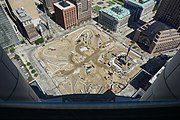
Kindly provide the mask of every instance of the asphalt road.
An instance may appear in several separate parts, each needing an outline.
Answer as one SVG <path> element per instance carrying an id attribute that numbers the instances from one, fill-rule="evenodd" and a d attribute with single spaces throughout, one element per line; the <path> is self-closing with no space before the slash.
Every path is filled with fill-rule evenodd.
<path id="1" fill-rule="evenodd" d="M 29 60 L 34 68 L 36 68 L 36 69 L 38 72 L 40 77 L 38 77 L 40 78 L 35 80 L 39 83 L 39 84 L 41 88 L 43 91 L 44 92 L 48 95 L 55 95 L 53 96 L 61 95 L 61 94 L 57 88 L 56 87 L 52 80 L 48 75 L 44 69 L 42 67 L 36 58 L 35 59 L 34 53 L 37 48 L 36 46 L 32 46 L 30 47 L 22 48 L 21 50 L 24 54 Z"/>

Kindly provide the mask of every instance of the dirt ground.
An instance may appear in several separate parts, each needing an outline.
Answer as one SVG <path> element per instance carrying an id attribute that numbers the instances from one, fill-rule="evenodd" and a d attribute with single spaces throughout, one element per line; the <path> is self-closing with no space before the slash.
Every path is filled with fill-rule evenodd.
<path id="1" fill-rule="evenodd" d="M 120 92 L 127 84 L 128 80 L 137 73 L 140 69 L 138 65 L 134 64 L 134 69 L 127 73 L 122 76 L 119 76 L 119 73 L 114 70 L 109 61 L 113 58 L 113 54 L 118 54 L 122 52 L 127 52 L 127 49 L 122 46 L 117 46 L 115 41 L 111 37 L 97 29 L 96 27 L 90 25 L 77 30 L 69 34 L 62 38 L 59 38 L 50 43 L 46 44 L 44 47 L 40 47 L 36 52 L 38 53 L 37 57 L 41 62 L 44 66 L 46 71 L 52 78 L 62 95 L 69 94 L 89 93 L 94 94 L 101 94 L 105 92 L 110 88 L 115 94 Z M 129 56 L 135 59 L 139 59 L 137 56 L 130 52 Z"/>

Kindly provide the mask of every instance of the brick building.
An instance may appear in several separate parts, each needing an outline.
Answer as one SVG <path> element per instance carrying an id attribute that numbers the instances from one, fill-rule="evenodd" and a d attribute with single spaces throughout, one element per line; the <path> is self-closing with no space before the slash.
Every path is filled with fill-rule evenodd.
<path id="1" fill-rule="evenodd" d="M 138 42 L 144 45 L 150 53 L 159 53 L 168 51 L 180 48 L 180 2 L 177 0 L 161 0 L 160 5 L 155 16 L 155 20 L 148 23 L 147 23 L 136 30 L 135 36 L 134 37 L 134 41 Z"/>
<path id="2" fill-rule="evenodd" d="M 31 16 L 29 16 L 27 12 L 26 12 L 24 8 L 18 8 L 13 11 L 13 12 L 15 16 L 16 21 L 15 21 L 17 26 L 21 33 L 26 39 L 30 40 L 30 42 L 32 42 L 38 38 L 39 36 L 35 28 L 33 22 L 32 24 L 32 20 Z"/>
<path id="3" fill-rule="evenodd" d="M 134 41 L 138 42 L 144 45 L 149 53 L 156 53 L 163 52 L 175 49 L 178 49 L 180 46 L 180 31 L 163 23 L 159 21 L 153 21 L 144 25 L 137 29 L 134 37 Z"/>
<path id="4" fill-rule="evenodd" d="M 76 6 L 68 1 L 59 1 L 61 2 L 54 3 L 55 15 L 55 21 L 65 29 L 68 29 L 72 27 L 73 26 L 77 25 L 77 17 Z"/>

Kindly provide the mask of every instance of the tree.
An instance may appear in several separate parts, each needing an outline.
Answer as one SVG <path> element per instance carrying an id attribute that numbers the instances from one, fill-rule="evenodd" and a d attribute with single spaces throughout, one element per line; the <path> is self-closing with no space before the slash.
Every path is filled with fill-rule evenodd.
<path id="1" fill-rule="evenodd" d="M 33 69 L 32 65 L 31 67 L 30 65 L 29 69 Z"/>
<path id="2" fill-rule="evenodd" d="M 32 74 L 36 72 L 37 71 L 33 70 L 31 72 Z"/>
<path id="3" fill-rule="evenodd" d="M 4 49 L 6 53 L 9 53 L 9 49 L 7 48 Z"/>
<path id="4" fill-rule="evenodd" d="M 24 44 L 26 42 L 23 40 L 22 39 L 21 44 Z"/>
<path id="5" fill-rule="evenodd" d="M 34 77 L 37 77 L 38 76 L 37 72 L 35 75 L 34 73 Z"/>
<path id="6" fill-rule="evenodd" d="M 27 66 L 30 66 L 32 64 L 29 62 L 27 62 Z"/>
<path id="7" fill-rule="evenodd" d="M 130 43 L 132 44 L 136 44 L 134 43 L 136 42 L 131 40 Z"/>
<path id="8" fill-rule="evenodd" d="M 97 23 L 95 24 L 99 26 L 99 23 Z"/>
<path id="9" fill-rule="evenodd" d="M 44 42 L 44 39 L 42 38 L 40 38 L 36 40 L 35 43 L 36 45 L 40 45 L 39 44 Z"/>
<path id="10" fill-rule="evenodd" d="M 138 46 L 133 46 L 133 49 L 136 49 L 137 47 Z"/>
<path id="11" fill-rule="evenodd" d="M 19 55 L 15 54 L 14 59 L 19 60 L 20 59 Z"/>
<path id="12" fill-rule="evenodd" d="M 14 53 L 15 51 L 14 47 L 11 47 L 10 50 L 11 53 Z"/>

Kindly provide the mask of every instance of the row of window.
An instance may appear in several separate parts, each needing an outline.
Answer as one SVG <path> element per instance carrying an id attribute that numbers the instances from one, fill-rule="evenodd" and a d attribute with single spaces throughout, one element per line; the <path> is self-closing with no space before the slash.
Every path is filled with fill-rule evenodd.
<path id="1" fill-rule="evenodd" d="M 178 47 L 179 43 L 180 45 L 180 40 L 175 40 L 177 41 L 172 41 L 160 44 L 158 44 L 157 48 L 156 46 L 156 51 L 161 50 L 168 49 L 176 47 Z"/>
<path id="2" fill-rule="evenodd" d="M 101 15 L 99 19 L 99 22 L 104 25 L 108 27 L 109 29 L 113 30 L 115 26 L 114 21 L 111 20 Z"/>
<path id="3" fill-rule="evenodd" d="M 65 16 L 73 16 L 75 14 L 76 16 L 76 12 L 75 9 L 73 9 L 65 11 Z"/>
<path id="4" fill-rule="evenodd" d="M 28 21 L 23 22 L 23 26 L 24 26 L 28 25 L 32 23 L 31 20 L 26 20 Z"/>

